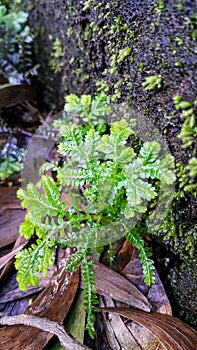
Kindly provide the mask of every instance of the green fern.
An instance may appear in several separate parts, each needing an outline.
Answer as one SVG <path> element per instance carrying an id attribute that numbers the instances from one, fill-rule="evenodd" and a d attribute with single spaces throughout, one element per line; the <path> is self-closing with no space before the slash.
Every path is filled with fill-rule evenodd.
<path id="1" fill-rule="evenodd" d="M 35 285 L 39 284 L 38 272 L 41 272 L 43 277 L 45 277 L 49 266 L 52 266 L 54 261 L 54 257 L 51 250 L 51 246 L 53 246 L 53 241 L 47 238 L 43 240 L 37 239 L 36 244 L 38 245 L 32 244 L 30 248 L 24 250 L 16 254 L 16 259 L 15 266 L 18 271 L 17 276 L 17 280 L 19 284 L 21 290 L 26 290 L 29 284 Z"/>
<path id="2" fill-rule="evenodd" d="M 27 24 L 28 16 L 29 15 L 25 12 L 17 10 L 9 1 L 9 4 L 3 5 L 0 4 L 0 48 L 1 46 L 0 55 L 0 73 L 4 75 L 7 80 L 11 83 L 19 84 L 22 80 L 30 83 L 29 79 L 28 79 L 30 75 L 35 75 L 37 67 L 32 65 L 32 45 L 33 37 Z"/>
<path id="3" fill-rule="evenodd" d="M 152 254 L 147 247 L 144 247 L 144 241 L 136 229 L 131 229 L 126 235 L 126 237 L 131 244 L 138 249 L 139 257 L 141 261 L 144 275 L 144 279 L 145 283 L 149 286 L 155 282 L 154 268 L 154 264 L 151 258 Z"/>
<path id="4" fill-rule="evenodd" d="M 160 145 L 156 141 L 143 143 L 137 155 L 132 147 L 127 147 L 127 140 L 133 132 L 125 120 L 112 123 L 109 131 L 103 135 L 104 130 L 107 130 L 106 125 L 97 123 L 95 117 L 105 115 L 109 110 L 106 96 L 101 94 L 92 100 L 90 96 L 85 95 L 80 98 L 75 95 L 67 96 L 65 110 L 69 117 L 81 116 L 82 121 L 86 120 L 90 121 L 84 125 L 75 125 L 67 121 L 57 121 L 53 124 L 60 129 L 60 138 L 58 149 L 63 165 L 46 163 L 41 169 L 41 181 L 36 185 L 29 183 L 26 190 L 22 189 L 18 190 L 18 196 L 21 200 L 22 207 L 29 209 L 26 217 L 20 228 L 20 234 L 28 239 L 34 234 L 38 237 L 37 244 L 17 254 L 16 267 L 18 269 L 17 278 L 20 288 L 26 289 L 29 284 L 38 284 L 38 270 L 45 274 L 53 259 L 52 249 L 58 245 L 72 247 L 77 246 L 77 250 L 67 264 L 67 270 L 71 271 L 81 265 L 84 282 L 84 301 L 87 314 L 87 328 L 93 338 L 94 332 L 94 312 L 98 310 L 96 306 L 97 302 L 92 256 L 92 249 L 102 246 L 102 240 L 112 236 L 118 238 L 123 227 L 128 240 L 138 249 L 143 269 L 145 282 L 149 285 L 154 282 L 154 268 L 150 253 L 144 243 L 141 232 L 135 228 L 131 230 L 131 223 L 138 222 L 143 214 L 146 222 L 153 213 L 152 209 L 157 203 L 161 188 L 165 188 L 174 182 L 175 176 L 172 170 L 173 166 L 173 158 L 168 154 L 161 158 Z M 69 210 L 65 210 L 67 203 L 62 202 L 62 192 L 70 195 Z M 56 171 L 56 181 L 44 173 L 47 168 Z M 112 259 L 112 251 L 110 247 L 110 259 Z"/>
<path id="5" fill-rule="evenodd" d="M 87 319 L 86 328 L 88 331 L 91 337 L 94 338 L 95 331 L 94 327 L 95 317 L 94 312 L 99 312 L 100 310 L 95 306 L 99 303 L 96 292 L 95 282 L 95 278 L 93 270 L 93 264 L 92 253 L 90 249 L 89 248 L 83 258 L 83 262 L 81 268 L 84 281 L 84 302 L 85 310 L 87 314 Z"/>
<path id="6" fill-rule="evenodd" d="M 72 255 L 72 257 L 67 264 L 66 269 L 68 271 L 72 272 L 73 268 L 75 271 L 81 263 L 82 277 L 83 275 L 84 285 L 84 302 L 85 310 L 87 314 L 87 319 L 86 328 L 88 331 L 91 337 L 94 338 L 95 331 L 94 327 L 95 317 L 94 312 L 99 312 L 100 310 L 95 306 L 99 303 L 96 292 L 95 283 L 95 278 L 93 270 L 93 264 L 92 251 L 89 249 L 82 249 L 84 248 L 80 249 Z"/>
<path id="7" fill-rule="evenodd" d="M 31 182 L 27 186 L 27 190 L 19 189 L 17 193 L 19 199 L 21 199 L 21 204 L 23 208 L 29 208 L 30 211 L 32 215 L 38 218 L 44 217 L 47 215 L 52 217 L 58 215 L 59 211 L 58 212 L 59 206 L 54 204 L 54 201 L 50 202 L 48 197 L 41 194 L 37 189 Z"/>
<path id="8" fill-rule="evenodd" d="M 4 180 L 12 175 L 21 171 L 23 167 L 22 163 L 19 162 L 14 158 L 10 156 L 9 156 L 4 159 L 0 159 L 0 179 Z"/>
<path id="9" fill-rule="evenodd" d="M 127 139 L 133 132 L 128 126 L 127 122 L 123 120 L 119 122 L 113 123 L 111 126 L 111 130 L 110 135 L 103 135 L 99 143 L 98 147 L 99 151 L 103 152 L 105 154 L 104 159 L 112 159 L 115 164 L 117 164 L 121 165 L 131 161 L 133 157 L 134 159 L 135 154 L 132 148 L 125 147 Z"/>
<path id="10" fill-rule="evenodd" d="M 64 109 L 67 113 L 68 117 L 72 118 L 78 116 L 83 119 L 84 123 L 90 123 L 90 121 L 93 125 L 97 124 L 98 118 L 109 114 L 111 110 L 109 105 L 107 102 L 108 99 L 106 95 L 101 92 L 102 93 L 98 94 L 92 101 L 91 95 L 82 95 L 81 98 L 80 98 L 74 94 L 72 94 L 68 96 L 66 96 L 66 101 Z"/>

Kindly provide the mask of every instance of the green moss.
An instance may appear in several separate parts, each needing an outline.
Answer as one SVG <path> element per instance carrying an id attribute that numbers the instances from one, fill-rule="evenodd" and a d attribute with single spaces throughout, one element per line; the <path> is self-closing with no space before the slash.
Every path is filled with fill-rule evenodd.
<path id="1" fill-rule="evenodd" d="M 35 3 L 33 2 L 29 2 L 28 7 L 28 11 L 30 11 L 34 9 L 35 7 Z"/>
<path id="2" fill-rule="evenodd" d="M 145 90 L 151 90 L 157 88 L 161 88 L 162 81 L 162 77 L 161 75 L 158 75 L 154 76 L 150 76 L 146 78 L 145 82 L 142 83 L 142 84 L 145 88 Z"/>
<path id="3" fill-rule="evenodd" d="M 58 38 L 56 38 L 53 44 L 53 50 L 51 54 L 52 59 L 50 60 L 49 64 L 52 70 L 56 73 L 61 71 L 63 66 L 63 61 L 62 59 L 63 55 L 62 44 L 60 39 Z"/>

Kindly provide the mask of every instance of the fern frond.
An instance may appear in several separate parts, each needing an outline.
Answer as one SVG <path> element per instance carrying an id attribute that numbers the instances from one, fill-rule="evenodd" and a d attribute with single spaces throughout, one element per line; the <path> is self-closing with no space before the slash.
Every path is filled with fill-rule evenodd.
<path id="1" fill-rule="evenodd" d="M 109 159 L 114 161 L 115 164 L 117 164 L 121 165 L 130 162 L 134 158 L 135 154 L 132 148 L 129 148 L 125 146 L 126 141 L 120 141 L 111 135 L 103 135 L 98 145 L 98 147 L 99 151 L 104 153 L 104 157 L 107 161 Z"/>
<path id="2" fill-rule="evenodd" d="M 128 216 L 129 211 L 127 207 L 126 213 L 126 217 L 132 217 L 134 212 L 144 212 L 144 208 L 143 203 L 148 200 L 149 201 L 154 198 L 157 194 L 154 187 L 149 183 L 141 178 L 145 176 L 144 175 L 140 166 L 140 162 L 138 160 L 134 160 L 131 164 L 129 164 L 124 167 L 124 171 L 125 179 L 119 183 L 119 186 L 124 186 L 126 193 L 128 205 L 129 208 L 131 208 L 131 216 Z M 137 209 L 137 206 L 141 206 L 141 210 L 139 207 Z"/>
<path id="3" fill-rule="evenodd" d="M 32 183 L 28 183 L 26 191 L 21 188 L 17 191 L 17 196 L 21 201 L 22 207 L 31 209 L 35 211 L 36 215 L 40 217 L 48 215 L 49 216 L 54 216 L 58 215 L 59 209 L 59 205 L 55 203 L 50 203 L 47 197 L 46 197 L 40 193 Z"/>
<path id="4" fill-rule="evenodd" d="M 44 175 L 44 172 L 49 170 L 58 172 L 60 168 L 57 163 L 51 162 L 52 163 L 46 162 L 40 167 L 39 171 L 39 175 L 41 176 Z"/>
<path id="5" fill-rule="evenodd" d="M 139 255 L 142 265 L 142 267 L 144 275 L 144 279 L 145 283 L 149 286 L 153 283 L 155 282 L 155 275 L 154 262 L 149 258 L 153 255 L 152 254 L 148 249 L 147 247 L 144 247 L 144 241 L 136 229 L 132 229 L 134 230 L 130 230 L 126 235 L 126 237 L 131 244 L 138 249 Z"/>
<path id="6" fill-rule="evenodd" d="M 69 155 L 69 160 L 72 164 L 76 163 L 78 165 L 85 166 L 89 162 L 90 162 L 96 158 L 97 158 L 98 154 L 98 144 L 100 137 L 99 132 L 97 132 L 93 129 L 91 127 L 91 129 L 87 131 L 86 135 L 84 140 L 80 139 L 76 140 L 74 136 L 70 134 L 69 138 L 67 138 L 64 142 L 60 143 L 58 147 L 58 151 L 61 155 L 65 156 Z"/>
<path id="7" fill-rule="evenodd" d="M 122 142 L 125 144 L 128 137 L 133 133 L 132 129 L 128 126 L 128 122 L 124 120 L 119 120 L 121 121 L 115 122 L 111 124 L 110 133 L 114 140 L 115 140 L 119 143 Z"/>
<path id="8" fill-rule="evenodd" d="M 154 141 L 152 142 L 145 142 L 141 148 L 138 156 L 142 161 L 142 165 L 146 165 L 147 163 L 151 163 L 155 161 L 156 160 L 160 150 L 160 145 L 158 142 Z"/>
<path id="9" fill-rule="evenodd" d="M 164 158 L 163 159 L 159 161 L 158 172 L 157 178 L 163 183 L 169 185 L 173 184 L 175 182 L 176 178 L 176 176 L 173 171 L 174 165 L 173 157 L 169 154 L 166 154 Z"/>
<path id="10" fill-rule="evenodd" d="M 85 310 L 87 314 L 87 319 L 86 328 L 88 331 L 91 337 L 94 338 L 95 331 L 94 327 L 95 317 L 94 312 L 99 312 L 100 310 L 95 306 L 99 303 L 96 292 L 95 282 L 95 278 L 93 270 L 94 264 L 93 266 L 92 253 L 89 248 L 84 256 L 81 268 L 84 281 L 84 302 Z"/>
<path id="11" fill-rule="evenodd" d="M 59 187 L 55 181 L 50 177 L 47 175 L 43 175 L 41 181 L 42 186 L 45 192 L 48 202 L 52 204 L 53 206 L 58 208 L 60 212 L 62 209 L 64 212 L 65 208 L 65 204 L 62 203 L 62 199 L 61 199 Z"/>
<path id="12" fill-rule="evenodd" d="M 98 123 L 98 118 L 94 118 L 97 117 L 99 117 L 107 115 L 109 115 L 111 111 L 111 108 L 108 103 L 108 96 L 101 92 L 94 98 L 91 105 L 90 120 L 90 121 L 93 119 L 97 119 L 97 122 L 95 123 Z"/>
<path id="13" fill-rule="evenodd" d="M 29 284 L 34 285 L 39 285 L 38 271 L 42 273 L 43 277 L 46 276 L 47 271 L 49 266 L 52 266 L 54 258 L 51 248 L 53 241 L 46 238 L 42 240 L 39 239 L 36 241 L 37 245 L 33 244 L 27 249 L 21 251 L 16 254 L 16 259 L 15 266 L 18 271 L 17 274 L 17 280 L 19 284 L 19 288 L 22 290 L 26 290 Z"/>
<path id="14" fill-rule="evenodd" d="M 86 180 L 87 172 L 85 169 L 81 168 L 74 169 L 72 168 L 63 167 L 58 173 L 57 177 L 60 184 L 66 186 L 71 186 L 76 188 L 79 186 L 84 184 Z"/>
<path id="15" fill-rule="evenodd" d="M 21 223 L 20 228 L 20 235 L 26 237 L 24 238 L 29 239 L 34 233 L 35 226 L 34 225 L 30 219 L 28 213 L 25 218 L 25 221 Z"/>
<path id="16" fill-rule="evenodd" d="M 100 138 L 100 134 L 93 129 L 90 129 L 87 133 L 85 137 L 85 142 L 84 140 L 83 148 L 82 157 L 85 157 L 86 161 L 86 163 L 91 161 L 96 158 L 98 158 L 98 146 Z"/>
<path id="17" fill-rule="evenodd" d="M 69 94 L 71 95 L 66 96 L 65 101 L 66 102 L 64 108 L 64 110 L 69 114 L 67 115 L 72 115 L 72 117 L 80 114 L 82 111 L 83 110 L 81 100 L 78 96 L 74 94 Z M 90 102 L 91 100 L 91 95 L 90 97 Z"/>
<path id="18" fill-rule="evenodd" d="M 110 135 L 103 135 L 99 143 L 98 148 L 99 150 L 105 154 L 105 159 L 111 159 L 113 160 L 115 164 L 119 164 L 119 165 L 131 162 L 135 155 L 134 151 L 132 148 L 126 147 L 126 141 L 128 137 L 132 134 L 132 130 L 128 127 L 128 123 L 126 121 L 122 120 L 121 121 L 113 123 L 110 130 Z"/>
<path id="19" fill-rule="evenodd" d="M 85 248 L 81 248 L 79 249 L 73 254 L 72 255 L 71 260 L 70 258 L 67 262 L 66 269 L 66 271 L 72 272 L 73 270 L 75 271 L 78 267 L 83 259 L 86 253 L 87 249 Z"/>

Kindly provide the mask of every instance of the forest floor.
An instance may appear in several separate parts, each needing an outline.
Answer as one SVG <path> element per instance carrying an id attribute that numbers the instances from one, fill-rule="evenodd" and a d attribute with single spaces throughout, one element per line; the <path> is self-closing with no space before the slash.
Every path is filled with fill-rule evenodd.
<path id="1" fill-rule="evenodd" d="M 195 349 L 195 338 L 197 341 L 197 333 L 177 319 L 172 317 L 172 308 L 159 275 L 155 270 L 156 280 L 154 285 L 147 287 L 143 280 L 143 274 L 140 260 L 136 250 L 124 237 L 114 244 L 115 259 L 112 266 L 108 267 L 106 248 L 99 259 L 95 255 L 95 262 L 96 290 L 99 295 L 101 312 L 96 315 L 96 332 L 94 340 L 90 338 L 85 329 L 85 312 L 83 304 L 83 283 L 79 270 L 71 274 L 65 271 L 66 261 L 72 253 L 72 249 L 57 248 L 56 254 L 55 265 L 50 268 L 45 278 L 41 277 L 39 286 L 29 286 L 26 292 L 19 290 L 14 265 L 15 253 L 35 242 L 35 237 L 27 241 L 19 235 L 19 227 L 25 216 L 26 211 L 21 208 L 20 202 L 16 196 L 17 189 L 21 186 L 22 177 L 18 174 L 1 181 L 0 186 L 1 195 L 0 200 L 0 280 L 1 284 L 0 297 L 0 314 L 4 327 L 0 328 L 1 343 L 0 349 L 63 349 L 65 341 L 69 349 L 80 349 L 84 348 L 76 340 L 94 349 L 137 349 L 150 350 L 155 349 L 159 350 L 166 349 Z M 18 113 L 17 118 L 10 128 L 4 130 L 4 143 L 14 139 L 15 144 L 19 147 L 27 146 L 35 130 L 46 118 L 35 107 L 28 104 L 25 111 L 26 115 Z M 61 339 L 62 330 L 57 327 L 64 322 L 65 329 L 76 339 L 71 338 L 67 333 L 63 334 L 65 339 Z M 26 315 L 27 321 L 23 319 L 5 319 L 9 316 L 22 315 Z M 154 243 L 147 236 L 149 246 L 153 250 Z M 45 318 L 45 322 L 38 323 L 40 318 Z M 35 316 L 39 319 L 32 320 L 31 316 Z M 32 118 L 32 109 L 35 113 Z M 107 314 L 105 309 L 110 308 Z"/>

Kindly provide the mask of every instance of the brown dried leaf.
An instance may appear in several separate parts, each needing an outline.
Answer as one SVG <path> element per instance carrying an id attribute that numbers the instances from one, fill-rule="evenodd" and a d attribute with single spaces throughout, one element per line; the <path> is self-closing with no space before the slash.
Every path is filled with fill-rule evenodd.
<path id="1" fill-rule="evenodd" d="M 19 199 L 17 198 L 16 193 L 19 187 L 17 186 L 13 186 L 11 187 L 1 187 L 0 192 L 1 190 L 0 203 L 0 209 L 21 209 L 21 204 Z"/>
<path id="2" fill-rule="evenodd" d="M 187 325 L 183 323 L 178 319 L 171 316 L 157 313 L 148 313 L 143 311 L 139 311 L 127 308 L 117 308 L 112 307 L 108 308 L 104 308 L 103 311 L 118 314 L 122 316 L 135 321 L 139 323 L 149 329 L 166 348 L 168 350 L 196 350 L 197 340 L 197 332 L 193 329 Z"/>
<path id="3" fill-rule="evenodd" d="M 12 251 L 1 258 L 0 259 L 0 269 L 4 267 L 15 255 L 17 252 L 23 249 L 26 243 L 24 243 L 17 248 L 12 250 Z"/>
<path id="4" fill-rule="evenodd" d="M 16 104 L 21 103 L 26 100 L 33 100 L 35 97 L 35 91 L 30 86 L 26 84 L 21 84 L 23 85 L 12 85 L 2 88 L 1 87 L 0 102 L 0 107 L 9 107 Z"/>
<path id="5" fill-rule="evenodd" d="M 97 293 L 105 296 L 109 296 L 112 298 L 126 303 L 142 310 L 150 311 L 150 304 L 146 298 L 135 286 L 122 276 L 116 272 L 102 264 L 98 262 L 94 262 L 94 270 L 96 282 L 96 289 Z"/>
<path id="6" fill-rule="evenodd" d="M 4 209 L 0 210 L 0 248 L 4 247 L 15 242 L 19 234 L 19 230 L 20 224 L 24 221 L 25 215 L 25 211 L 21 209 Z"/>
<path id="7" fill-rule="evenodd" d="M 4 267 L 1 273 L 0 274 L 0 283 L 3 284 L 3 283 L 6 279 L 12 269 L 13 269 L 14 265 L 14 258 L 12 258 Z M 18 235 L 18 236 L 15 243 L 11 253 L 10 253 L 11 255 L 13 251 L 19 247 L 26 244 L 27 242 L 25 238 Z"/>
<path id="8" fill-rule="evenodd" d="M 75 296 L 78 287 L 79 279 L 79 270 L 71 274 L 65 271 L 66 261 L 69 259 L 72 252 L 69 248 L 66 250 L 62 250 L 62 255 L 57 269 L 48 285 L 25 311 L 24 314 L 33 315 L 41 317 L 45 317 L 56 322 L 62 322 L 67 314 Z M 32 349 L 37 350 L 41 350 L 48 342 L 53 335 L 49 333 L 35 328 L 24 326 L 12 326 L 8 327 L 4 327 L 0 329 L 0 336 L 2 349 L 13 350 L 19 349 L 28 350 Z"/>
<path id="9" fill-rule="evenodd" d="M 112 313 L 107 314 L 103 312 L 102 314 L 104 323 L 105 325 L 105 330 L 107 338 L 108 341 L 113 350 L 117 350 L 121 349 L 128 350 L 140 350 L 142 349 L 138 344 L 133 336 L 130 332 L 120 316 L 116 314 Z M 102 307 L 106 306 L 111 307 L 115 306 L 114 302 L 113 301 L 110 297 L 103 297 L 103 301 L 101 298 L 100 301 L 100 306 Z"/>
<path id="10" fill-rule="evenodd" d="M 122 271 L 123 276 L 124 276 L 136 286 L 142 293 L 146 295 L 147 298 L 152 307 L 152 311 L 172 315 L 172 312 L 170 304 L 163 286 L 158 274 L 156 270 L 155 271 L 155 283 L 153 284 L 149 287 L 145 284 L 144 279 L 141 261 L 139 259 L 137 250 L 135 249 L 130 261 L 125 267 Z"/>

